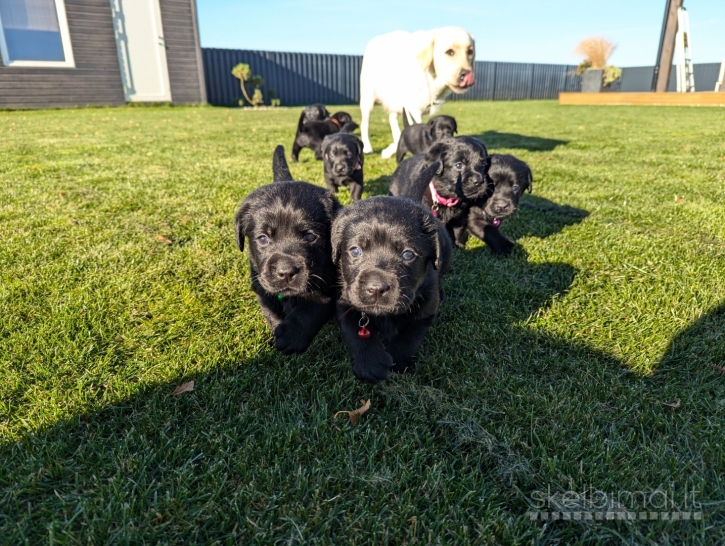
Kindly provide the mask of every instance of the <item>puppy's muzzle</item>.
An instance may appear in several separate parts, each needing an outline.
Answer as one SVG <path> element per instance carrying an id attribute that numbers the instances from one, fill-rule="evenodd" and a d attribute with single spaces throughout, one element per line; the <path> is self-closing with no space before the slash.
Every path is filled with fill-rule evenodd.
<path id="1" fill-rule="evenodd" d="M 499 201 L 491 203 L 488 208 L 488 216 L 499 219 L 499 220 L 507 218 L 513 215 L 517 210 L 517 206 L 511 202 L 505 201 Z"/>
<path id="2" fill-rule="evenodd" d="M 349 166 L 345 163 L 338 163 L 334 165 L 333 170 L 334 174 L 340 176 L 344 176 L 350 174 L 351 170 Z"/>
<path id="3" fill-rule="evenodd" d="M 275 291 L 299 290 L 303 288 L 305 283 L 304 266 L 303 260 L 297 257 L 284 254 L 276 254 L 271 257 L 267 263 L 264 279 L 268 289 Z"/>
<path id="4" fill-rule="evenodd" d="M 358 278 L 357 285 L 358 285 L 357 294 L 361 303 L 367 306 L 383 307 L 384 308 L 394 306 L 393 291 L 391 287 L 392 280 L 381 272 L 376 270 L 363 271 Z"/>
<path id="5" fill-rule="evenodd" d="M 283 261 L 285 262 L 280 262 L 276 265 L 270 268 L 271 272 L 275 275 L 278 280 L 287 284 L 289 284 L 295 276 L 299 273 L 300 269 L 288 261 Z"/>
<path id="6" fill-rule="evenodd" d="M 384 294 L 390 290 L 390 286 L 383 281 L 377 280 L 368 282 L 365 286 L 364 289 L 369 298 L 375 300 L 376 302 L 382 298 Z"/>

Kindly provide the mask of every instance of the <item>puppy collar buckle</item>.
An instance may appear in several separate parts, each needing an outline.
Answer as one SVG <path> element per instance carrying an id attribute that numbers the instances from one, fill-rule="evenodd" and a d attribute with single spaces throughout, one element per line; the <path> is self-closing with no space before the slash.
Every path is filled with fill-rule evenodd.
<path id="1" fill-rule="evenodd" d="M 285 296 L 281 293 L 277 295 L 277 299 L 280 301 L 284 300 Z"/>
<path id="2" fill-rule="evenodd" d="M 357 162 L 355 166 L 354 170 L 361 170 L 362 168 L 361 164 L 359 163 L 361 162 Z"/>
<path id="3" fill-rule="evenodd" d="M 495 218 L 492 223 L 492 224 L 494 227 L 498 227 L 501 223 L 501 220 L 497 218 Z"/>
<path id="4" fill-rule="evenodd" d="M 434 215 L 437 216 L 436 212 L 438 209 L 438 205 L 442 205 L 449 208 L 457 206 L 461 200 L 456 197 L 450 198 L 446 198 L 442 196 L 438 193 L 432 180 L 430 181 L 429 187 L 434 205 L 433 204 L 432 210 L 434 211 Z"/>
<path id="5" fill-rule="evenodd" d="M 371 336 L 370 330 L 366 327 L 369 323 L 369 319 L 363 311 L 361 317 L 359 321 L 359 326 L 360 330 L 358 332 L 358 336 L 362 339 L 367 339 Z"/>

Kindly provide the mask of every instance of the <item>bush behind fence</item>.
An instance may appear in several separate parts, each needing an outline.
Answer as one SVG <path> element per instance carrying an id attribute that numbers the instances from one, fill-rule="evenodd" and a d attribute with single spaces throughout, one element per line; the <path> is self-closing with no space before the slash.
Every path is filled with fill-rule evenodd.
<path id="1" fill-rule="evenodd" d="M 213 105 L 226 106 L 237 105 L 242 95 L 238 80 L 230 74 L 232 67 L 241 62 L 249 64 L 253 74 L 260 74 L 264 80 L 263 91 L 267 100 L 267 90 L 274 89 L 282 104 L 288 106 L 306 105 L 318 102 L 326 104 L 355 104 L 359 102 L 359 78 L 362 56 L 348 55 L 298 53 L 202 48 L 208 102 Z M 451 95 L 448 100 L 504 100 L 555 99 L 560 91 L 580 91 L 580 77 L 576 75 L 576 65 L 475 61 L 476 84 L 464 95 Z M 612 85 L 612 91 L 650 91 L 654 67 L 624 67 L 622 77 Z M 694 65 L 696 88 L 700 91 L 713 91 L 720 67 L 718 63 Z M 676 90 L 674 66 L 669 84 L 669 90 Z"/>

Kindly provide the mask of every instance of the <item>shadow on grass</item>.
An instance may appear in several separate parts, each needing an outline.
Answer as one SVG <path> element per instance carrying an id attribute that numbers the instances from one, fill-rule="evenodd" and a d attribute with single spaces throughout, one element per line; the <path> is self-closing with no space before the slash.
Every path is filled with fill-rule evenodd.
<path id="1" fill-rule="evenodd" d="M 496 131 L 485 131 L 487 132 L 471 135 L 480 140 L 485 144 L 489 151 L 501 148 L 510 149 L 521 149 L 529 151 L 552 151 L 558 146 L 568 144 L 569 141 L 517 134 L 515 133 L 504 133 Z"/>
<path id="2" fill-rule="evenodd" d="M 376 178 L 364 181 L 364 189 L 368 197 L 377 196 L 387 196 L 389 191 L 390 182 L 392 178 L 392 172 L 391 175 L 382 175 Z"/>
<path id="3" fill-rule="evenodd" d="M 512 536 L 577 541 L 586 532 L 616 542 L 623 532 L 639 536 L 680 538 L 698 522 L 668 528 L 668 522 L 550 522 L 545 528 L 527 519 L 534 492 L 572 488 L 562 477 L 580 476 L 595 487 L 653 490 L 672 478 L 695 474 L 705 499 L 718 489 L 717 466 L 699 471 L 697 439 L 686 432 L 693 415 L 704 415 L 722 387 L 718 373 L 703 373 L 703 364 L 723 361 L 724 304 L 675 337 L 653 378 L 627 373 L 614 356 L 534 328 L 529 322 L 569 291 L 578 271 L 566 263 L 531 263 L 521 246 L 505 259 L 482 248 L 456 251 L 440 316 L 417 356 L 418 371 L 374 387 L 355 382 L 336 325 L 326 325 L 306 355 L 285 357 L 269 349 L 242 361 L 228 360 L 197 376 L 159 384 L 93 412 L 50 425 L 15 442 L 2 442 L 0 533 L 7 543 L 72 542 L 196 542 L 269 543 L 271 537 L 293 537 L 301 543 L 326 535 L 332 544 L 352 535 L 364 542 L 375 536 L 397 544 L 435 535 L 456 543 L 460 529 L 477 538 Z M 510 223 L 510 234 L 546 237 L 582 220 L 587 213 L 529 195 L 519 217 Z M 355 409 L 360 398 L 372 398 L 373 407 L 357 428 L 334 416 L 337 411 Z M 175 385 L 195 378 L 195 392 L 170 397 Z M 682 398 L 689 411 L 679 413 L 657 402 Z M 697 468 L 671 466 L 672 458 L 694 460 Z M 706 524 L 725 523 L 716 513 Z M 421 515 L 416 526 L 399 524 Z M 508 520 L 505 531 L 495 523 Z"/>

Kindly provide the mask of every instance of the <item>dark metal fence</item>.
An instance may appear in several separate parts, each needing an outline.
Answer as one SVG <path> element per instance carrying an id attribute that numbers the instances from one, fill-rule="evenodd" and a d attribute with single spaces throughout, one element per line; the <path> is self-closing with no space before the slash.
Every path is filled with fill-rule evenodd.
<path id="1" fill-rule="evenodd" d="M 362 56 L 342 55 L 274 52 L 202 48 L 208 102 L 213 105 L 236 105 L 242 96 L 239 80 L 230 74 L 232 67 L 239 63 L 249 63 L 253 74 L 260 74 L 264 80 L 263 90 L 266 99 L 268 89 L 273 89 L 283 105 L 304 105 L 316 103 L 333 104 L 353 104 L 359 102 L 359 76 L 362 60 Z"/>
<path id="2" fill-rule="evenodd" d="M 260 74 L 264 80 L 263 91 L 267 100 L 267 90 L 273 89 L 283 105 L 290 106 L 311 104 L 318 102 L 329 104 L 354 104 L 359 102 L 359 76 L 362 60 L 362 56 L 325 54 L 295 53 L 202 48 L 208 102 L 213 105 L 236 106 L 242 95 L 238 80 L 230 74 L 232 67 L 240 62 L 249 63 L 253 74 Z M 576 75 L 576 66 L 547 64 L 476 61 L 475 66 L 476 84 L 465 95 L 451 95 L 448 100 L 516 100 L 557 98 L 559 91 L 580 91 L 580 77 Z M 612 91 L 650 91 L 654 67 L 624 67 L 622 77 L 612 85 Z M 698 91 L 713 91 L 719 72 L 719 63 L 694 65 L 695 84 Z M 675 91 L 675 71 L 673 67 L 668 90 Z"/>
<path id="3" fill-rule="evenodd" d="M 612 85 L 612 91 L 637 92 L 650 91 L 652 83 L 654 69 L 653 65 L 643 67 L 626 67 L 622 69 L 622 75 L 620 79 Z M 694 64 L 693 69 L 695 81 L 695 87 L 697 91 L 713 91 L 719 74 L 720 67 L 719 63 Z M 676 91 L 676 70 L 673 65 L 668 84 L 668 91 Z"/>

